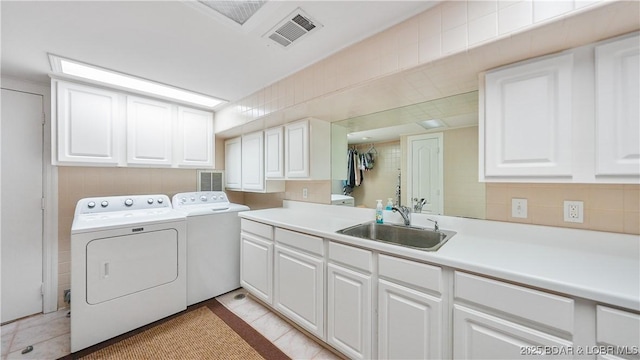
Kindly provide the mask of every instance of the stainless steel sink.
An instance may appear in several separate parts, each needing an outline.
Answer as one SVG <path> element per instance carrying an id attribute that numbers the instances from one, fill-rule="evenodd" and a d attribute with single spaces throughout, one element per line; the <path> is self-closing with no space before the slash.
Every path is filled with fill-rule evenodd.
<path id="1" fill-rule="evenodd" d="M 436 251 L 447 241 L 456 234 L 456 232 L 444 230 L 435 231 L 431 229 L 399 225 L 384 224 L 380 224 L 373 222 L 369 222 L 336 231 L 338 233 L 355 237 L 391 243 L 399 245 L 427 251 Z"/>

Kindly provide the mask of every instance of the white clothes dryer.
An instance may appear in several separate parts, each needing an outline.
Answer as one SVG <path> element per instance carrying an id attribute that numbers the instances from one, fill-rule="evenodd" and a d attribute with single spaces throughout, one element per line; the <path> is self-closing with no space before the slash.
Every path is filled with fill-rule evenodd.
<path id="1" fill-rule="evenodd" d="M 173 196 L 172 201 L 174 209 L 185 214 L 187 218 L 187 304 L 191 305 L 217 296 L 236 289 L 240 287 L 240 219 L 237 212 L 251 210 L 247 206 L 230 203 L 225 193 L 220 191 L 208 191 L 204 192 L 196 192 L 180 193 Z"/>
<path id="2" fill-rule="evenodd" d="M 184 214 L 173 210 L 169 198 L 165 195 L 137 195 L 133 196 L 119 196 L 81 199 L 77 204 L 71 232 L 71 350 L 75 352 L 186 309 L 186 223 Z"/>

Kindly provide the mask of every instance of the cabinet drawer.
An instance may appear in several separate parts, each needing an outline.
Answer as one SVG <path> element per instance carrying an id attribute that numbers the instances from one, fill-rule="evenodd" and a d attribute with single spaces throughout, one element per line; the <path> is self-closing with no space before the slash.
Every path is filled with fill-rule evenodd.
<path id="1" fill-rule="evenodd" d="M 275 238 L 277 242 L 284 244 L 318 255 L 324 255 L 323 239 L 321 238 L 296 232 L 282 229 L 277 227 L 275 230 Z"/>
<path id="2" fill-rule="evenodd" d="M 420 263 L 404 259 L 397 258 L 380 254 L 379 257 L 379 277 L 390 279 L 400 283 L 404 283 L 414 287 L 435 291 L 442 294 L 442 271 L 440 267 Z"/>
<path id="3" fill-rule="evenodd" d="M 455 273 L 454 293 L 456 299 L 461 299 L 491 308 L 535 322 L 573 334 L 574 330 L 574 301 L 571 299 L 511 284 L 460 272 Z"/>
<path id="4" fill-rule="evenodd" d="M 610 308 L 598 305 L 596 309 L 596 341 L 600 344 L 602 343 L 615 346 L 628 347 L 635 347 L 636 349 L 640 347 L 640 315 L 620 310 Z"/>
<path id="5" fill-rule="evenodd" d="M 329 242 L 329 257 L 330 261 L 338 263 L 371 273 L 372 271 L 372 252 L 367 250 L 357 248 L 333 242 Z"/>
<path id="6" fill-rule="evenodd" d="M 272 226 L 253 221 L 245 219 L 241 219 L 241 231 L 252 233 L 273 241 L 273 230 Z"/>

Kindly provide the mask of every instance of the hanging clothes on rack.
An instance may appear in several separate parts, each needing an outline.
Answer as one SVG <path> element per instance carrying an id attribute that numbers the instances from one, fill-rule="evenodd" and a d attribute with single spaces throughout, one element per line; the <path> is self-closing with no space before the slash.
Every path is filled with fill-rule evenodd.
<path id="1" fill-rule="evenodd" d="M 362 175 L 362 171 L 360 168 L 360 157 L 358 151 L 354 148 L 350 148 L 348 151 L 347 168 L 347 179 L 345 182 L 343 189 L 343 193 L 346 195 L 350 195 L 354 188 L 361 185 L 363 179 Z"/>

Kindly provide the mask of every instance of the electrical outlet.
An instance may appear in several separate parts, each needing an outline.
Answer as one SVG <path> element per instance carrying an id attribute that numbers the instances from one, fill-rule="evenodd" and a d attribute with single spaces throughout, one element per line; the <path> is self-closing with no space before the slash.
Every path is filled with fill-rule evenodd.
<path id="1" fill-rule="evenodd" d="M 527 218 L 527 199 L 521 199 L 513 198 L 512 201 L 512 217 L 515 218 Z"/>
<path id="2" fill-rule="evenodd" d="M 583 223 L 584 215 L 584 206 L 582 201 L 564 201 L 564 221 L 566 222 Z"/>
<path id="3" fill-rule="evenodd" d="M 303 199 L 307 199 L 308 197 L 308 188 L 303 188 L 302 191 L 302 195 Z"/>

